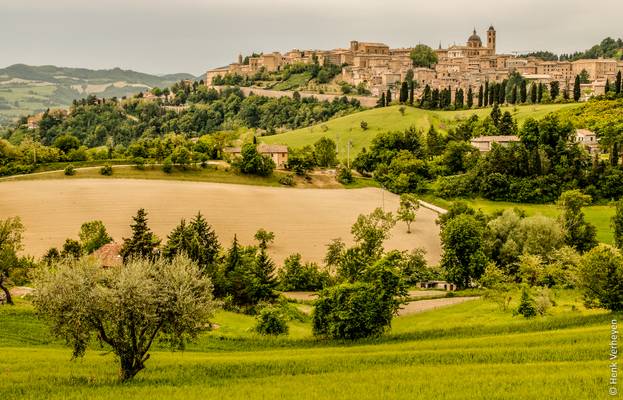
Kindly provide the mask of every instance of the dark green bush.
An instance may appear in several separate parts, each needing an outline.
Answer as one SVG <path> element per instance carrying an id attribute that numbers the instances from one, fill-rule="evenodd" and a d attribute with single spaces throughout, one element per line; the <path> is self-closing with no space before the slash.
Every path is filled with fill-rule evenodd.
<path id="1" fill-rule="evenodd" d="M 280 309 L 270 306 L 260 309 L 260 311 L 256 318 L 255 332 L 264 335 L 278 335 L 287 334 L 289 329 L 285 317 Z"/>
<path id="2" fill-rule="evenodd" d="M 72 167 L 74 166 L 70 164 L 66 166 L 64 170 L 64 175 L 68 176 L 72 176 L 75 175 L 76 172 L 74 167 Z"/>
<path id="3" fill-rule="evenodd" d="M 295 185 L 294 178 L 292 174 L 288 174 L 281 176 L 279 179 L 279 183 L 285 186 L 293 186 Z"/>
<path id="4" fill-rule="evenodd" d="M 113 174 L 113 170 L 112 166 L 108 164 L 100 168 L 100 174 L 106 176 L 110 176 Z"/>
<path id="5" fill-rule="evenodd" d="M 168 158 L 164 160 L 164 162 L 162 168 L 163 171 L 168 174 L 172 172 L 173 168 L 173 164 L 170 158 Z"/>
<path id="6" fill-rule="evenodd" d="M 315 291 L 321 289 L 330 283 L 330 276 L 327 271 L 322 271 L 316 263 L 301 263 L 301 254 L 293 254 L 284 261 L 284 266 L 278 272 L 279 288 L 283 291 Z"/>

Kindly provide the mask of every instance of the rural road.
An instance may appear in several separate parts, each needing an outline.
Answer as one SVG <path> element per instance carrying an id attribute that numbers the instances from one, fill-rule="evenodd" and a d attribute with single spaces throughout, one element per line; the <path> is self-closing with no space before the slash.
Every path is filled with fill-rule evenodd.
<path id="1" fill-rule="evenodd" d="M 479 299 L 479 297 L 454 297 L 450 298 L 432 299 L 413 301 L 408 303 L 402 306 L 398 313 L 399 316 L 404 316 L 449 306 L 466 302 Z"/>

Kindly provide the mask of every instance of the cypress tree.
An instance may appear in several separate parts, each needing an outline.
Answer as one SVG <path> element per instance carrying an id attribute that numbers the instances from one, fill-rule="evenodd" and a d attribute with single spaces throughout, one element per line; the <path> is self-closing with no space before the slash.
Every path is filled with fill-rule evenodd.
<path id="1" fill-rule="evenodd" d="M 422 97 L 420 101 L 420 106 L 423 108 L 429 108 L 431 107 L 430 102 L 430 94 L 431 90 L 429 85 L 427 84 L 424 89 L 424 91 Z"/>
<path id="2" fill-rule="evenodd" d="M 473 92 L 471 86 L 470 86 L 467 93 L 467 108 L 471 109 L 473 105 Z"/>
<path id="3" fill-rule="evenodd" d="M 610 90 L 610 84 L 609 79 L 606 79 L 605 87 L 604 89 L 606 95 Z"/>
<path id="4" fill-rule="evenodd" d="M 531 86 L 530 93 L 531 99 L 531 103 L 533 104 L 537 103 L 537 87 L 536 83 L 533 82 Z"/>
<path id="5" fill-rule="evenodd" d="M 489 84 L 487 80 L 485 83 L 484 93 L 483 102 L 484 107 L 487 107 L 489 104 Z"/>
<path id="6" fill-rule="evenodd" d="M 402 82 L 399 94 L 399 102 L 402 104 L 406 103 L 408 99 L 409 93 L 408 85 L 406 81 Z"/>
<path id="7" fill-rule="evenodd" d="M 581 86 L 580 79 L 579 75 L 576 75 L 574 83 L 573 94 L 573 98 L 575 102 L 578 102 L 580 100 L 581 94 Z"/>
<path id="8" fill-rule="evenodd" d="M 541 83 L 538 84 L 537 101 L 539 103 L 541 103 L 543 94 L 543 89 L 544 91 L 543 84 Z"/>
<path id="9" fill-rule="evenodd" d="M 439 108 L 440 96 L 440 94 L 439 89 L 434 89 L 432 92 L 432 97 L 431 108 L 435 109 Z"/>
<path id="10" fill-rule="evenodd" d="M 464 98 L 463 91 L 461 88 L 457 88 L 455 92 L 455 107 L 461 109 L 459 108 L 463 108 L 464 102 Z"/>
<path id="11" fill-rule="evenodd" d="M 619 70 L 616 76 L 615 87 L 615 92 L 618 96 L 620 94 L 623 89 L 622 76 L 622 72 L 620 71 Z"/>
<path id="12" fill-rule="evenodd" d="M 558 81 L 552 81 L 550 84 L 550 92 L 551 100 L 554 101 L 555 101 L 558 96 L 560 92 L 560 86 Z"/>
<path id="13" fill-rule="evenodd" d="M 512 104 L 516 104 L 517 100 L 517 86 L 515 85 L 512 90 L 510 99 L 510 103 Z"/>
<path id="14" fill-rule="evenodd" d="M 496 127 L 499 127 L 501 115 L 501 112 L 498 104 L 494 102 L 493 108 L 490 114 L 490 116 L 493 122 Z"/>
<path id="15" fill-rule="evenodd" d="M 503 80 L 503 81 L 501 85 L 499 85 L 498 94 L 498 100 L 499 104 L 504 104 L 506 100 L 506 92 L 507 80 Z"/>
<path id="16" fill-rule="evenodd" d="M 415 85 L 413 80 L 411 80 L 409 86 L 409 104 L 412 105 L 414 104 L 414 93 Z"/>
<path id="17" fill-rule="evenodd" d="M 527 102 L 527 83 L 525 79 L 522 79 L 520 89 L 520 101 L 522 104 Z"/>
<path id="18" fill-rule="evenodd" d="M 384 107 L 386 106 L 385 101 L 385 93 L 383 92 L 377 102 L 377 107 Z"/>
<path id="19" fill-rule="evenodd" d="M 480 109 L 483 105 L 484 97 L 483 89 L 483 85 L 480 85 L 478 96 L 478 106 Z"/>
<path id="20" fill-rule="evenodd" d="M 392 101 L 392 97 L 390 89 L 388 89 L 386 93 L 385 101 L 387 106 L 390 106 Z"/>

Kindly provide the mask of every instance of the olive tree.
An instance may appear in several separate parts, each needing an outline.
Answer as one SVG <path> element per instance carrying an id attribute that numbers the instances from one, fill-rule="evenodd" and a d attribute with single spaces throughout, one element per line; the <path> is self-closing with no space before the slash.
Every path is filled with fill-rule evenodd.
<path id="1" fill-rule="evenodd" d="M 7 304 L 13 305 L 11 295 L 6 285 L 15 269 L 19 267 L 22 262 L 17 254 L 22 248 L 22 236 L 24 227 L 19 217 L 15 217 L 4 220 L 0 220 L 0 288 L 4 293 Z"/>
<path id="2" fill-rule="evenodd" d="M 168 344 L 173 349 L 183 349 L 187 341 L 193 339 L 202 331 L 210 328 L 209 320 L 215 307 L 213 300 L 211 281 L 202 275 L 198 265 L 185 256 L 178 256 L 169 261 L 163 258 L 154 260 L 134 259 L 119 268 L 103 268 L 92 258 L 64 261 L 60 264 L 40 270 L 35 279 L 36 289 L 33 302 L 40 315 L 50 323 L 53 334 L 66 340 L 73 350 L 73 358 L 84 356 L 92 337 L 96 337 L 101 343 L 107 345 L 117 357 L 120 367 L 120 381 L 128 381 L 144 368 L 149 356 L 148 352 L 154 341 L 159 340 Z"/>

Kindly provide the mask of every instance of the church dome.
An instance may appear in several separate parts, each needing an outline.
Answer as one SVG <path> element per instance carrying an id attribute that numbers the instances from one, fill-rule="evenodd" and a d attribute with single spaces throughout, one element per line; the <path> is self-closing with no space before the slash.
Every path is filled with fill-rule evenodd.
<path id="1" fill-rule="evenodd" d="M 480 37 L 476 32 L 475 30 L 474 30 L 472 35 L 469 37 L 468 41 L 471 42 L 481 42 L 481 38 Z"/>

